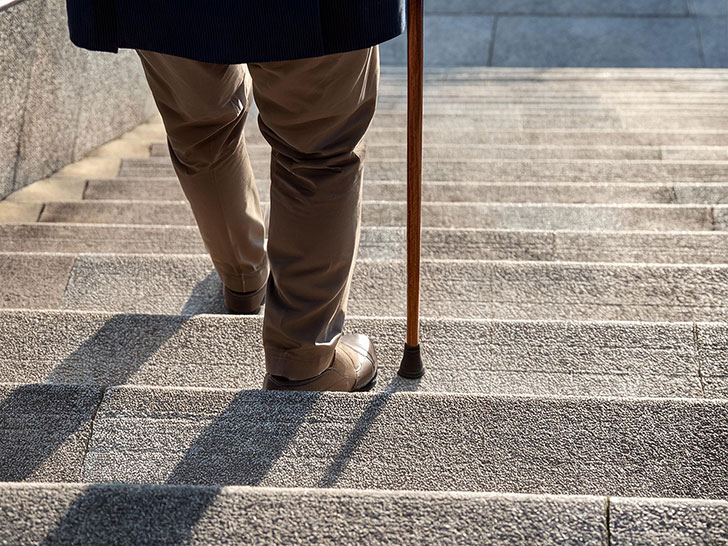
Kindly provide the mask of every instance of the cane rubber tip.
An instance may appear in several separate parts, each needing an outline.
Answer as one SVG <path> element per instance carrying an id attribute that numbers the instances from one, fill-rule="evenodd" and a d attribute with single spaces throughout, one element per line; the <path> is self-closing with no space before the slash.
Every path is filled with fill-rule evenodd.
<path id="1" fill-rule="evenodd" d="M 405 344 L 404 355 L 400 367 L 398 371 L 398 375 L 404 378 L 411 379 L 417 379 L 423 376 L 425 372 L 425 368 L 422 361 L 420 345 L 412 346 Z"/>

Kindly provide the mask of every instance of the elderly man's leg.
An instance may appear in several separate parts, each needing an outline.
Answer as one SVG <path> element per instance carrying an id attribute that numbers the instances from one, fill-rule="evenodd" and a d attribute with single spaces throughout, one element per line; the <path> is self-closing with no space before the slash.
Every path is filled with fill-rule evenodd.
<path id="1" fill-rule="evenodd" d="M 264 248 L 264 227 L 260 209 L 258 192 L 246 148 L 243 130 L 249 107 L 250 78 L 242 66 L 205 63 L 147 51 L 138 51 L 151 89 L 166 128 L 171 159 L 183 189 L 190 203 L 204 242 L 210 254 L 215 267 L 225 286 L 231 291 L 250 294 L 242 298 L 242 308 L 232 311 L 255 312 L 262 299 L 268 274 L 267 260 Z M 236 303 L 235 294 L 227 292 L 226 299 L 229 308 Z"/>
<path id="2" fill-rule="evenodd" d="M 364 147 L 363 138 L 375 111 L 379 73 L 378 52 L 376 48 L 304 60 L 249 65 L 256 102 L 260 111 L 259 123 L 262 133 L 273 148 L 271 170 L 271 203 L 268 250 L 271 271 L 264 324 L 264 341 L 268 374 L 282 383 L 308 380 L 330 368 L 341 337 L 350 282 L 355 260 L 359 234 Z M 333 382 L 317 385 L 316 389 L 342 389 Z M 357 388 L 363 377 L 353 379 Z M 348 348 L 350 360 L 356 358 Z M 365 356 L 370 347 L 361 351 Z"/>

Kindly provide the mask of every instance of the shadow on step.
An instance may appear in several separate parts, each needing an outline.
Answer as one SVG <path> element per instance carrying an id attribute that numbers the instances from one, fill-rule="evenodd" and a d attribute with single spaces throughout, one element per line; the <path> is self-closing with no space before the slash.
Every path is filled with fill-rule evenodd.
<path id="1" fill-rule="evenodd" d="M 0 481 L 77 481 L 81 479 L 84 451 L 91 434 L 91 421 L 101 402 L 105 384 L 123 384 L 157 352 L 189 318 L 180 317 L 176 320 L 156 323 L 156 328 L 143 331 L 133 327 L 135 323 L 134 317 L 120 315 L 110 318 L 90 337 L 48 373 L 45 383 L 0 388 L 0 467 Z M 123 363 L 114 370 L 107 369 L 111 362 Z M 120 343 L 119 332 L 125 332 L 124 341 Z"/>
<path id="2" fill-rule="evenodd" d="M 180 330 L 199 306 L 199 292 L 209 292 L 212 275 L 199 282 L 183 309 L 193 311 L 166 321 L 145 321 L 138 316 L 118 315 L 111 317 L 91 336 L 48 373 L 42 384 L 0 387 L 0 481 L 79 481 L 82 476 L 85 447 L 90 440 L 93 417 L 101 402 L 105 385 L 123 385 L 166 343 Z M 110 363 L 115 363 L 114 369 L 109 369 Z"/>
<path id="3" fill-rule="evenodd" d="M 390 382 L 385 391 L 372 397 L 354 423 L 344 424 L 350 431 L 332 457 L 326 454 L 327 448 L 322 446 L 322 456 L 301 460 L 297 452 L 311 452 L 307 430 L 323 426 L 336 427 L 322 412 L 326 404 L 319 404 L 321 393 L 279 393 L 243 391 L 201 432 L 168 476 L 166 484 L 187 484 L 212 486 L 186 504 L 181 496 L 173 496 L 170 508 L 171 520 L 154 522 L 152 527 L 142 511 L 123 512 L 112 521 L 104 521 L 105 536 L 121 536 L 123 529 L 153 527 L 155 535 L 160 533 L 175 543 L 186 542 L 192 537 L 196 525 L 215 501 L 222 487 L 228 485 L 291 487 L 337 487 L 340 477 L 390 400 L 393 393 L 402 390 L 416 390 L 419 382 L 402 383 L 395 379 Z M 103 505 L 109 498 L 99 493 L 100 486 L 90 486 L 70 507 L 54 531 L 47 536 L 45 544 L 60 545 L 78 540 L 80 531 L 90 526 L 83 522 L 86 514 L 105 512 Z M 332 429 L 332 435 L 336 437 L 339 431 Z M 347 405 L 344 397 L 341 405 Z"/>

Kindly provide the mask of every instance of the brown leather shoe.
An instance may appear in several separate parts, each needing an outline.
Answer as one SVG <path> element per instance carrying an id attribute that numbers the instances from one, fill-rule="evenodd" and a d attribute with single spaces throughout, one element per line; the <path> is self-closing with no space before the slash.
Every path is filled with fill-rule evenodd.
<path id="1" fill-rule="evenodd" d="M 223 294 L 224 304 L 228 312 L 235 314 L 258 314 L 265 299 L 267 283 L 257 290 L 249 292 L 236 292 L 223 285 Z"/>
<path id="2" fill-rule="evenodd" d="M 317 376 L 309 379 L 297 381 L 291 381 L 266 373 L 263 386 L 265 390 L 327 391 L 343 391 L 348 392 L 369 390 L 374 386 L 377 374 L 377 363 L 373 345 L 367 336 L 359 334 L 343 335 L 336 348 L 334 359 L 330 367 Z"/>

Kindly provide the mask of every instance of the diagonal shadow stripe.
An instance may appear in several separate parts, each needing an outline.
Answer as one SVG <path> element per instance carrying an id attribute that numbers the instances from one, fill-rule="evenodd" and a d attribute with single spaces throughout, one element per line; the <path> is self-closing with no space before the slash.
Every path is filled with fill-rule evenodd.
<path id="1" fill-rule="evenodd" d="M 110 318 L 91 336 L 54 368 L 48 375 L 46 384 L 0 388 L 0 395 L 5 394 L 0 403 L 0 481 L 22 481 L 30 479 L 45 481 L 77 481 L 81 479 L 84 452 L 91 433 L 91 423 L 96 410 L 100 404 L 104 387 L 126 383 L 194 314 L 201 312 L 200 300 L 208 301 L 211 287 L 218 276 L 213 272 L 195 286 L 180 316 L 152 323 L 134 315 L 117 315 Z M 65 385 L 71 377 L 80 377 L 87 385 Z"/>

